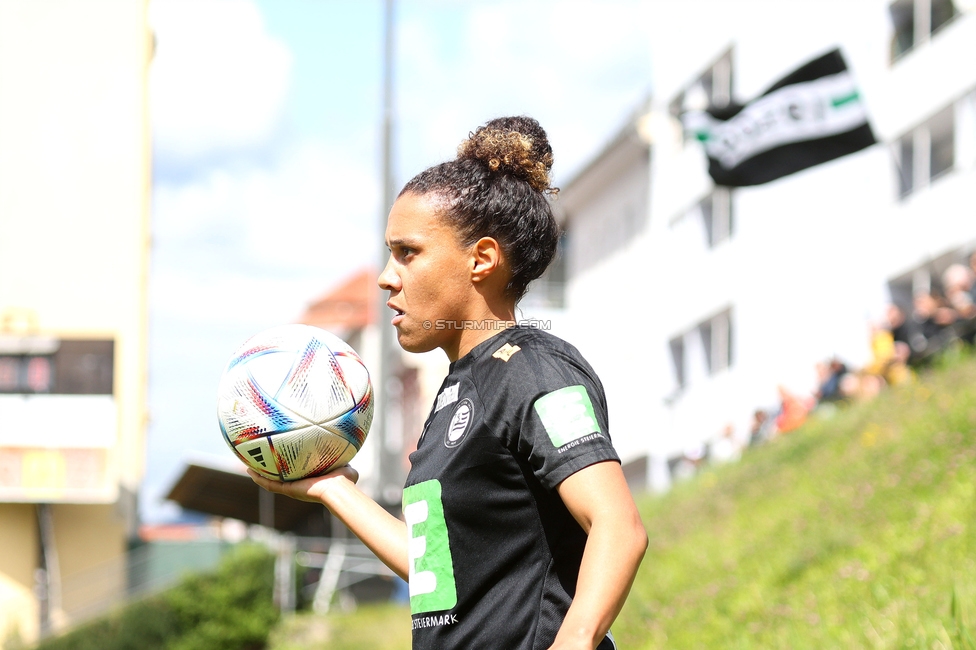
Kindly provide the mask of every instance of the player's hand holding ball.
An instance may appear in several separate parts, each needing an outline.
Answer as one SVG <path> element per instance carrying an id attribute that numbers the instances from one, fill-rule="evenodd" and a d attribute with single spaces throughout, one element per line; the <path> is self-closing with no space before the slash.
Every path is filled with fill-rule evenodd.
<path id="1" fill-rule="evenodd" d="M 324 504 L 327 500 L 326 493 L 330 486 L 329 481 L 333 479 L 344 479 L 356 484 L 359 477 L 358 471 L 348 465 L 332 469 L 325 474 L 292 481 L 283 482 L 278 480 L 265 478 L 252 469 L 247 469 L 248 474 L 259 487 L 297 500 Z"/>

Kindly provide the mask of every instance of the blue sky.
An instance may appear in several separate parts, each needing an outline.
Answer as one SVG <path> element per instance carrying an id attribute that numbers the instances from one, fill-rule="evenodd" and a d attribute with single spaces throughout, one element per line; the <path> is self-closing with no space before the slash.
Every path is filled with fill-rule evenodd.
<path id="1" fill-rule="evenodd" d="M 233 460 L 215 426 L 216 385 L 227 358 L 244 339 L 266 327 L 295 320 L 309 302 L 363 266 L 374 265 L 379 256 L 382 4 L 381 0 L 152 0 L 149 11 L 158 46 L 151 72 L 151 105 L 154 133 L 153 252 L 151 284 L 150 423 L 142 511 L 145 521 L 163 521 L 177 512 L 161 500 L 189 456 L 202 453 Z M 630 0 L 549 0 L 497 1 L 400 0 L 396 13 L 396 85 L 395 186 L 399 186 L 425 167 L 451 157 L 466 133 L 494 116 L 525 113 L 537 117 L 549 133 L 556 157 L 555 183 L 563 182 L 604 144 L 649 91 L 650 69 L 646 3 Z"/>

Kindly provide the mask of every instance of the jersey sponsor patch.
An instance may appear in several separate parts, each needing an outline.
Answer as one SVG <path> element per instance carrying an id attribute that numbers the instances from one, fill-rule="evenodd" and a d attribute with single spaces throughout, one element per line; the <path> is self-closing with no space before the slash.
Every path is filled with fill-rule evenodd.
<path id="1" fill-rule="evenodd" d="M 446 406 L 457 401 L 458 397 L 459 384 L 455 384 L 446 388 L 438 395 L 435 410 L 436 413 Z"/>
<path id="2" fill-rule="evenodd" d="M 466 398 L 459 402 L 452 415 L 445 437 L 445 445 L 448 447 L 456 447 L 462 442 L 470 424 L 473 413 L 473 405 L 470 399 Z"/>
<path id="3" fill-rule="evenodd" d="M 521 350 L 520 346 L 510 344 L 507 341 L 504 345 L 493 353 L 491 357 L 500 359 L 505 362 L 506 362 L 517 352 Z"/>
<path id="4" fill-rule="evenodd" d="M 563 388 L 540 397 L 534 402 L 534 407 L 540 418 L 553 445 L 558 448 L 593 433 L 601 433 L 590 398 L 584 386 L 577 385 Z"/>
<path id="5" fill-rule="evenodd" d="M 434 479 L 403 488 L 403 513 L 407 528 L 408 546 L 409 595 L 412 615 L 448 610 L 457 605 L 457 596 L 454 567 L 448 536 L 448 530 L 441 497 L 441 483 Z"/>

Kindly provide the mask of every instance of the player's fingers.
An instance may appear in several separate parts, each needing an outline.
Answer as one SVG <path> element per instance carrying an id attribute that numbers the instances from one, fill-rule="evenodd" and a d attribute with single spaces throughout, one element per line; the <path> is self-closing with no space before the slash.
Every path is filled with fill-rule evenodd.
<path id="1" fill-rule="evenodd" d="M 270 480 L 262 476 L 255 471 L 249 468 L 246 469 L 248 474 L 255 483 L 266 490 L 273 491 L 277 491 L 271 488 L 280 482 Z"/>
<path id="2" fill-rule="evenodd" d="M 329 473 L 334 474 L 341 475 L 345 477 L 353 483 L 357 483 L 359 478 L 359 474 L 357 470 L 349 465 L 345 465 Z"/>

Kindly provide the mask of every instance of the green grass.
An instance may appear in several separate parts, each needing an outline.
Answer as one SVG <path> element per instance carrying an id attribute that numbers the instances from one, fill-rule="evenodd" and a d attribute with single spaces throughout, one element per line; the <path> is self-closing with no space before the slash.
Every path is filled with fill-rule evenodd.
<path id="1" fill-rule="evenodd" d="M 674 649 L 831 648 L 935 648 L 976 650 L 976 425 L 976 358 L 956 353 L 910 386 L 889 390 L 873 402 L 843 408 L 831 416 L 819 416 L 800 429 L 769 445 L 747 452 L 742 462 L 709 470 L 660 497 L 643 499 L 640 505 L 651 543 L 630 597 L 613 630 L 620 646 L 628 650 Z M 270 650 L 306 649 L 409 649 L 409 616 L 404 608 L 362 607 L 354 613 L 292 619 L 278 630 Z M 322 643 L 301 636 L 317 624 Z"/>
<path id="2" fill-rule="evenodd" d="M 389 604 L 362 606 L 352 612 L 334 612 L 324 616 L 307 613 L 301 613 L 282 622 L 269 639 L 268 650 L 409 650 L 411 643 L 409 607 Z"/>
<path id="3" fill-rule="evenodd" d="M 912 385 L 888 391 L 875 401 L 842 409 L 831 417 L 820 417 L 776 442 L 752 451 L 738 464 L 708 471 L 663 497 L 641 504 L 650 539 L 650 546 L 631 596 L 614 629 L 624 648 L 966 648 L 974 630 L 964 623 L 976 610 L 976 365 L 971 357 L 956 357 Z"/>

